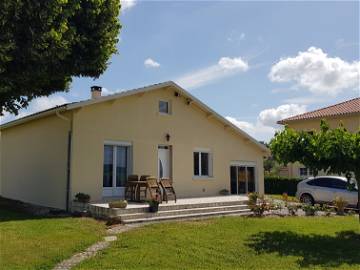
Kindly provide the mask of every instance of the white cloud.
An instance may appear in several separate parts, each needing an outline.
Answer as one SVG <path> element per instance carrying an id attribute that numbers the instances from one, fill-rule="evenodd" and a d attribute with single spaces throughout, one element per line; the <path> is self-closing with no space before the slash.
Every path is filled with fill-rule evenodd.
<path id="1" fill-rule="evenodd" d="M 257 118 L 254 122 L 243 121 L 237 118 L 230 116 L 226 116 L 226 119 L 256 139 L 262 141 L 269 141 L 274 136 L 275 132 L 283 127 L 280 125 L 276 124 L 277 121 L 288 117 L 302 113 L 306 111 L 306 105 L 290 104 L 284 104 L 286 105 L 281 105 L 275 108 L 266 109 L 260 112 Z"/>
<path id="2" fill-rule="evenodd" d="M 286 118 L 299 114 L 306 112 L 306 105 L 290 104 L 284 104 L 286 105 L 281 105 L 276 108 L 272 108 L 263 110 L 259 114 L 258 120 L 265 126 L 278 127 L 277 121 Z"/>
<path id="3" fill-rule="evenodd" d="M 61 96 L 57 96 L 53 95 L 55 96 L 44 97 L 40 97 L 35 99 L 30 102 L 28 107 L 25 109 L 20 110 L 18 115 L 17 116 L 10 114 L 6 112 L 5 111 L 4 116 L 0 117 L 0 122 L 3 123 L 23 117 L 28 115 L 60 105 L 64 104 L 69 102 L 63 97 Z"/>
<path id="4" fill-rule="evenodd" d="M 185 88 L 191 89 L 197 88 L 223 78 L 234 75 L 238 73 L 247 71 L 249 68 L 249 64 L 240 57 L 234 58 L 222 57 L 217 64 L 210 66 L 182 76 L 174 81 Z"/>
<path id="5" fill-rule="evenodd" d="M 152 68 L 156 68 L 160 67 L 160 64 L 154 60 L 150 58 L 147 58 L 144 62 L 145 67 Z"/>
<path id="6" fill-rule="evenodd" d="M 137 0 L 122 0 L 120 1 L 121 5 L 121 9 L 123 12 L 127 10 L 129 10 L 134 7 L 137 3 Z"/>
<path id="7" fill-rule="evenodd" d="M 347 62 L 338 57 L 330 57 L 319 48 L 311 47 L 307 51 L 298 53 L 297 57 L 290 57 L 280 60 L 279 62 L 272 66 L 269 76 L 270 80 L 274 82 L 295 82 L 300 86 L 307 89 L 313 93 L 320 94 L 326 94 L 334 96 L 340 93 L 346 89 L 350 89 L 359 88 L 360 78 L 360 61 Z"/>
<path id="8" fill-rule="evenodd" d="M 253 137 L 257 140 L 262 141 L 269 141 L 274 135 L 276 131 L 276 129 L 275 128 L 263 125 L 261 122 L 257 121 L 254 123 L 249 122 L 245 121 L 242 121 L 234 117 L 228 116 L 225 118 L 228 120 L 236 126 L 247 133 Z"/>

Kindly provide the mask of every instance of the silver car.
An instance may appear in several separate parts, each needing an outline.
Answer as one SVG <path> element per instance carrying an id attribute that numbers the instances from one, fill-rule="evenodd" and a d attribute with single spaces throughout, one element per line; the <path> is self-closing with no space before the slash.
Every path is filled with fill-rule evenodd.
<path id="1" fill-rule="evenodd" d="M 355 185 L 354 190 L 349 190 L 347 180 L 345 177 L 335 176 L 320 176 L 308 178 L 302 181 L 297 185 L 297 189 L 296 196 L 301 202 L 309 204 L 320 203 L 332 203 L 335 199 L 338 196 L 342 197 L 345 201 L 347 201 L 349 206 L 357 206 L 358 202 L 357 188 Z"/>

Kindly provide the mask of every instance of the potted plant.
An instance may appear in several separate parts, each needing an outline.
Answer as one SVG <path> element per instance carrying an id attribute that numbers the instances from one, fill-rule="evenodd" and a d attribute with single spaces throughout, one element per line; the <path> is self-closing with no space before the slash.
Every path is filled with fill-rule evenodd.
<path id="1" fill-rule="evenodd" d="M 219 191 L 219 194 L 222 195 L 229 195 L 230 194 L 229 190 L 225 189 L 223 189 Z"/>
<path id="2" fill-rule="evenodd" d="M 127 202 L 126 200 L 115 200 L 117 201 L 113 201 L 109 202 L 109 208 L 122 208 L 122 209 L 126 208 L 128 203 Z"/>
<path id="3" fill-rule="evenodd" d="M 72 211 L 75 212 L 86 212 L 88 209 L 88 204 L 90 201 L 90 195 L 83 193 L 78 193 L 75 195 L 75 199 L 73 200 L 72 207 Z"/>
<path id="4" fill-rule="evenodd" d="M 155 197 L 148 201 L 149 205 L 149 212 L 156 213 L 154 212 L 158 212 L 160 201 L 161 203 L 161 198 L 159 194 L 158 193 Z"/>

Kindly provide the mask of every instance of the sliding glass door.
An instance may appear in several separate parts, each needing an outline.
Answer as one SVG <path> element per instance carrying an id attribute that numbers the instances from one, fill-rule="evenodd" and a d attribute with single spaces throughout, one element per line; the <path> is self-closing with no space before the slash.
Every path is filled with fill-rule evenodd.
<path id="1" fill-rule="evenodd" d="M 103 176 L 103 197 L 114 196 L 124 196 L 124 191 L 128 174 L 129 174 L 129 146 L 115 145 L 104 145 L 104 153 Z"/>
<path id="2" fill-rule="evenodd" d="M 255 191 L 255 167 L 253 164 L 252 166 L 248 165 L 231 165 L 230 168 L 230 180 L 231 194 L 244 194 Z"/>

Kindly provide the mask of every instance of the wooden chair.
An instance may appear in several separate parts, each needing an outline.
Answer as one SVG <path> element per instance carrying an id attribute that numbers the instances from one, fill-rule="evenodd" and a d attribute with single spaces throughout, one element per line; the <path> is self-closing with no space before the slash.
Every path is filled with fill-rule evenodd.
<path id="1" fill-rule="evenodd" d="M 126 183 L 125 192 L 125 199 L 130 199 L 131 201 L 135 201 L 136 189 L 137 184 L 135 183 L 139 181 L 138 175 L 129 175 Z"/>
<path id="2" fill-rule="evenodd" d="M 151 199 L 156 199 L 157 195 L 161 201 L 161 192 L 160 187 L 159 185 L 156 177 L 151 177 L 151 176 L 146 178 L 147 185 L 147 189 L 149 192 Z"/>
<path id="3" fill-rule="evenodd" d="M 174 199 L 176 204 L 177 197 L 176 199 L 176 193 L 173 187 L 172 182 L 169 178 L 163 178 L 161 179 L 160 180 L 160 184 L 163 190 L 163 200 L 167 202 L 168 202 L 169 195 L 170 197 L 171 195 Z"/>
<path id="4" fill-rule="evenodd" d="M 142 183 L 138 185 L 137 195 L 138 197 L 138 201 L 141 201 L 141 198 L 143 198 L 143 200 L 146 200 L 147 190 L 147 183 L 144 183 L 149 176 L 150 178 L 150 175 L 141 175 L 139 181 Z"/>

